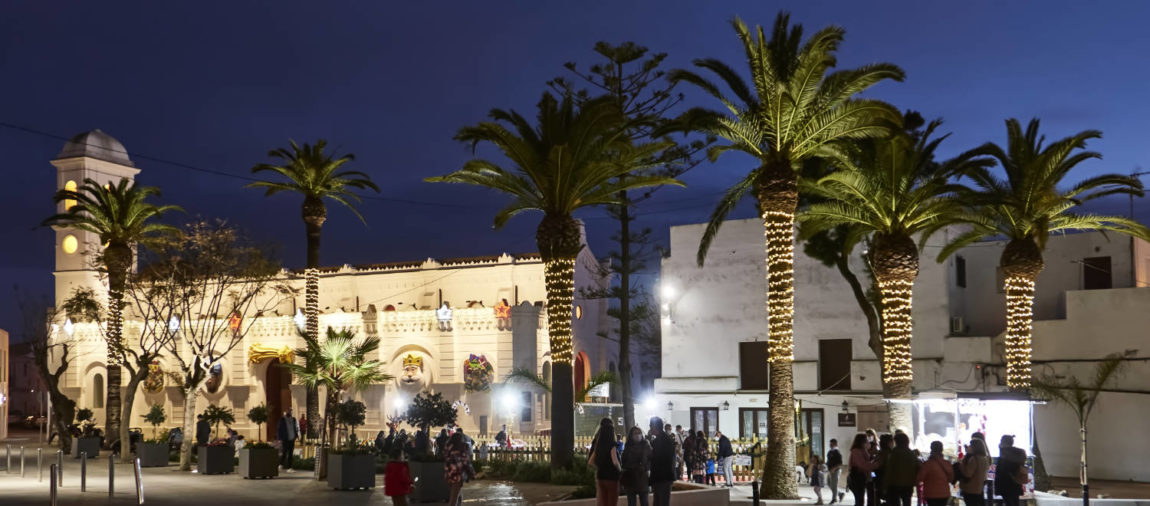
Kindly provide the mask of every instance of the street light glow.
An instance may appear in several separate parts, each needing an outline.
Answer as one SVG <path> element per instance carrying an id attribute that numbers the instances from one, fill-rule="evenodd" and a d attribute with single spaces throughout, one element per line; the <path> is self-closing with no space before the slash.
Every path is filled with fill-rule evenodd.
<path id="1" fill-rule="evenodd" d="M 675 297 L 676 293 L 675 287 L 665 281 L 661 284 L 660 291 L 661 297 L 665 300 L 669 300 Z"/>

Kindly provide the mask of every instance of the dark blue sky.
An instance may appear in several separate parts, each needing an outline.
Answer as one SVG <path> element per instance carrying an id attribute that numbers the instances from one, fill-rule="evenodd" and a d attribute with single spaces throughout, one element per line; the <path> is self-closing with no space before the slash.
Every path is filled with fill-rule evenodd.
<path id="1" fill-rule="evenodd" d="M 0 8 L 0 121 L 65 136 L 98 127 L 121 140 L 130 152 L 244 176 L 273 147 L 322 137 L 358 157 L 355 167 L 371 174 L 382 188 L 381 199 L 364 202 L 365 228 L 347 210 L 333 209 L 324 235 L 323 264 L 337 264 L 532 251 L 537 214 L 515 218 L 505 230 L 491 231 L 491 217 L 505 200 L 478 188 L 424 184 L 422 178 L 458 169 L 470 151 L 450 138 L 459 127 L 481 120 L 492 106 L 530 112 L 549 78 L 564 74 L 562 62 L 591 63 L 595 41 L 634 41 L 669 54 L 667 67 L 684 66 L 697 57 L 719 57 L 742 69 L 740 49 L 727 21 L 736 14 L 753 24 L 769 24 L 783 7 L 810 31 L 831 23 L 847 28 L 839 66 L 889 60 L 907 70 L 907 82 L 880 84 L 870 95 L 947 120 L 943 129 L 955 133 L 941 148 L 946 156 L 989 140 L 1003 141 L 1003 118 L 1040 116 L 1049 138 L 1091 128 L 1103 130 L 1104 138 L 1090 145 L 1106 158 L 1082 165 L 1081 174 L 1150 168 L 1150 101 L 1145 97 L 1150 76 L 1150 4 L 1138 2 L 762 2 L 287 2 L 70 2 L 6 1 Z M 52 264 L 52 232 L 32 227 L 53 211 L 54 169 L 48 163 L 64 142 L 0 127 L 5 185 L 0 186 L 0 231 L 0 329 L 20 326 L 11 287 L 15 283 L 35 293 L 50 293 Z M 134 156 L 143 183 L 162 187 L 165 201 L 181 205 L 192 214 L 226 218 L 279 247 L 288 266 L 303 264 L 304 237 L 297 198 L 285 195 L 266 199 L 237 179 L 201 173 Z M 663 190 L 641 210 L 641 222 L 665 238 L 668 225 L 704 221 L 719 192 L 747 168 L 748 160 L 734 157 L 703 165 L 684 177 L 690 188 Z M 598 211 L 585 214 L 594 251 L 605 254 L 612 223 Z M 1101 209 L 1126 213 L 1126 200 L 1104 202 Z M 715 105 L 688 88 L 689 102 Z M 1150 207 L 1136 203 L 1144 220 Z"/>

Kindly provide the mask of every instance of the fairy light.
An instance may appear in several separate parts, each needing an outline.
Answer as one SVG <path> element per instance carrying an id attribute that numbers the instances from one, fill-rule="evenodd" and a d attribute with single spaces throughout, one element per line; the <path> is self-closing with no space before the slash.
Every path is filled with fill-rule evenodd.
<path id="1" fill-rule="evenodd" d="M 572 363 L 572 337 L 571 320 L 574 297 L 574 271 L 575 259 L 561 258 L 545 261 L 545 279 L 548 302 L 548 321 L 549 339 L 552 358 L 555 363 L 566 364 Z"/>
<path id="2" fill-rule="evenodd" d="M 109 289 L 108 316 L 106 331 L 106 337 L 108 345 L 108 361 L 110 365 L 121 365 L 121 359 L 123 314 L 122 294 L 119 290 Z"/>
<path id="3" fill-rule="evenodd" d="M 305 271 L 305 306 L 304 310 L 306 319 L 306 333 L 309 338 L 314 339 L 318 339 L 319 332 L 318 317 L 319 293 L 319 271 L 315 268 L 307 268 Z"/>
<path id="4" fill-rule="evenodd" d="M 768 360 L 771 364 L 793 361 L 793 312 L 794 308 L 793 269 L 794 250 L 793 243 L 793 214 L 775 211 L 766 211 L 761 215 L 764 221 L 767 250 L 767 280 L 768 292 L 767 301 L 768 323 Z"/>
<path id="5" fill-rule="evenodd" d="M 913 327 L 912 314 L 912 293 L 913 281 L 895 279 L 878 282 L 883 308 L 883 382 L 888 383 L 913 380 L 913 373 L 911 347 L 911 339 Z"/>
<path id="6" fill-rule="evenodd" d="M 1031 340 L 1033 315 L 1032 310 L 1035 284 L 1032 280 L 1018 276 L 1008 276 L 1005 281 L 1007 324 L 1005 348 L 1007 367 L 1007 386 L 1014 390 L 1029 390 L 1031 377 Z"/>

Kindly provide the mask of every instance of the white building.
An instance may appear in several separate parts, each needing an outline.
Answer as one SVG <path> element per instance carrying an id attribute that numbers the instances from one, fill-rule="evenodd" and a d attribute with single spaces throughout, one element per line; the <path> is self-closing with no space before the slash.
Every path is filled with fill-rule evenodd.
<path id="1" fill-rule="evenodd" d="M 765 437 L 767 404 L 765 258 L 761 221 L 752 219 L 726 222 L 711 247 L 704 267 L 697 266 L 695 257 L 704 223 L 670 228 L 671 255 L 662 261 L 662 282 L 667 292 L 663 307 L 662 344 L 663 376 L 655 382 L 655 400 L 645 404 L 646 414 L 669 417 L 671 422 L 712 432 L 717 428 L 733 437 Z M 921 401 L 915 403 L 915 432 L 953 444 L 975 430 L 984 430 L 994 442 L 1003 433 L 1016 433 L 1021 446 L 1029 446 L 1029 404 L 994 400 L 1005 388 L 1003 360 L 1004 301 L 997 265 L 1004 242 L 996 241 L 975 244 L 940 264 L 932 260 L 948 237 L 942 233 L 927 243 L 914 289 L 914 390 Z M 1037 281 L 1034 357 L 1037 371 L 1063 371 L 1067 363 L 1083 368 L 1093 364 L 1058 360 L 1097 359 L 1111 352 L 1138 348 L 1137 357 L 1150 357 L 1150 344 L 1145 329 L 1150 328 L 1150 244 L 1122 236 L 1091 233 L 1051 237 L 1046 253 L 1046 268 Z M 855 433 L 869 427 L 887 431 L 887 407 L 881 396 L 881 375 L 875 355 L 868 346 L 867 322 L 839 271 L 807 256 L 797 246 L 795 264 L 795 385 L 801 460 L 811 452 L 824 453 L 831 437 L 847 446 Z M 1122 430 L 1150 418 L 1150 366 L 1135 360 L 1122 388 L 1143 393 L 1104 393 L 1092 422 L 1092 477 L 1150 480 L 1150 470 L 1138 463 L 1150 448 L 1150 438 L 1141 431 Z M 1035 406 L 1035 423 L 1048 470 L 1057 475 L 1074 476 L 1078 447 L 1073 415 L 1062 406 Z M 852 270 L 866 283 L 860 250 L 852 259 Z"/>
<path id="2" fill-rule="evenodd" d="M 379 357 L 396 380 L 354 394 L 368 406 L 366 431 L 377 431 L 419 391 L 430 389 L 460 403 L 460 425 L 474 434 L 484 434 L 507 422 L 514 432 L 530 434 L 550 427 L 550 403 L 544 394 L 499 385 L 514 367 L 523 367 L 549 377 L 551 367 L 547 332 L 543 265 L 538 254 L 504 255 L 321 268 L 320 328 L 349 328 L 359 336 L 376 335 L 382 340 Z M 296 300 L 284 301 L 272 316 L 259 317 L 242 342 L 215 368 L 198 404 L 200 410 L 211 404 L 233 408 L 238 422 L 232 427 L 255 438 L 256 428 L 244 416 L 251 407 L 266 402 L 274 416 L 265 432 L 272 440 L 280 412 L 293 405 L 298 416 L 304 412 L 304 390 L 279 363 L 284 351 L 303 346 L 296 329 L 302 325 L 303 278 L 287 270 L 280 275 L 300 292 Z M 583 248 L 576 265 L 576 296 L 573 322 L 576 388 L 600 372 L 614 368 L 617 352 L 612 342 L 598 337 L 607 328 L 606 301 L 578 298 L 578 288 L 600 288 L 607 282 L 589 249 Z M 99 182 L 133 178 L 138 173 L 120 142 L 97 130 L 75 136 L 55 159 L 58 188 L 73 188 L 89 177 Z M 53 338 L 75 341 L 74 360 L 62 380 L 62 390 L 82 408 L 92 408 L 98 422 L 104 421 L 105 343 L 95 323 L 62 323 Z M 78 287 L 92 287 L 105 294 L 107 288 L 92 266 L 99 242 L 87 232 L 56 230 L 56 304 L 64 300 Z M 180 389 L 165 381 L 161 371 L 175 366 L 162 356 L 151 380 L 140 387 L 129 424 L 141 427 L 141 416 L 155 404 L 165 405 L 170 427 L 183 417 Z M 138 342 L 139 322 L 125 322 L 126 345 Z M 490 384 L 488 391 L 469 391 L 464 387 L 469 375 L 475 384 Z"/>

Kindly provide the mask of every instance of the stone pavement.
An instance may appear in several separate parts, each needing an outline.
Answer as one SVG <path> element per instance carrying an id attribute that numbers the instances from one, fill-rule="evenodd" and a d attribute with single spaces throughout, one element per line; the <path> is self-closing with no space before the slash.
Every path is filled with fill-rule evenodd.
<path id="1" fill-rule="evenodd" d="M 234 474 L 202 476 L 198 474 L 178 471 L 174 467 L 144 468 L 142 474 L 146 505 L 211 506 L 269 504 L 284 506 L 303 506 L 336 504 L 353 506 L 393 504 L 382 492 L 382 475 L 377 476 L 378 487 L 369 491 L 334 491 L 313 479 L 311 472 L 298 471 L 269 480 L 245 480 Z M 80 492 L 80 462 L 65 456 L 63 487 L 58 489 L 59 505 L 120 505 L 137 504 L 132 465 L 115 464 L 115 495 L 108 496 L 108 460 L 106 456 L 89 460 L 87 468 L 87 492 Z M 35 447 L 29 445 L 25 450 L 25 477 L 21 479 L 17 447 L 13 448 L 13 472 L 0 470 L 0 506 L 46 505 L 49 501 L 49 464 L 55 461 L 55 449 L 44 448 L 44 481 L 38 482 Z M 464 490 L 464 504 L 480 506 L 525 505 L 551 499 L 568 492 L 573 488 L 544 484 L 520 484 L 481 480 L 467 485 Z M 4 446 L 0 443 L 0 468 L 4 467 Z"/>
<path id="2" fill-rule="evenodd" d="M 816 497 L 812 487 L 801 485 L 799 488 L 800 499 L 794 500 L 760 500 L 760 504 L 767 506 L 798 505 L 813 506 L 816 502 Z M 730 489 L 730 505 L 752 505 L 752 486 L 749 484 L 738 484 Z M 823 488 L 824 502 L 830 502 L 830 496 L 829 489 Z M 849 493 L 845 496 L 846 505 L 853 505 L 853 498 Z"/>

